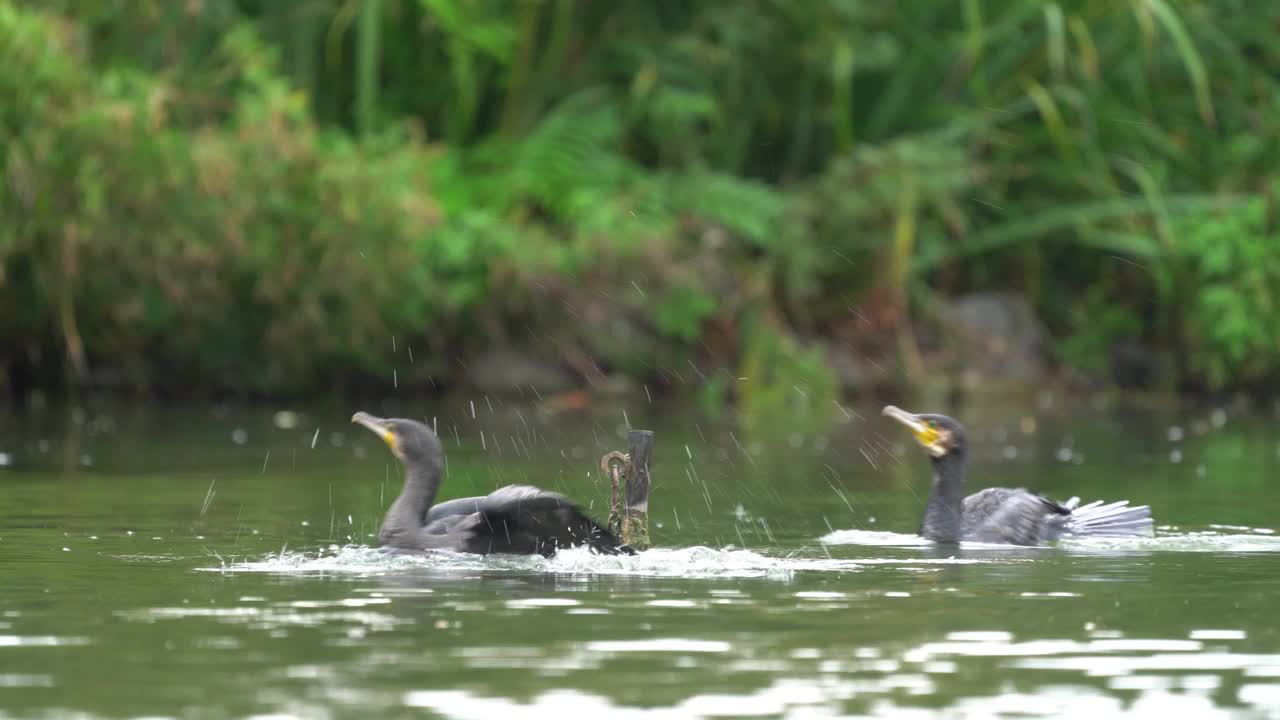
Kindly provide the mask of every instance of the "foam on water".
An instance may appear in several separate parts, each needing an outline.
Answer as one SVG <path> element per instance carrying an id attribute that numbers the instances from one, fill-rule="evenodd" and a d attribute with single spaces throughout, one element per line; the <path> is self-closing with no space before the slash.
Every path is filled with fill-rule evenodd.
<path id="1" fill-rule="evenodd" d="M 788 580 L 799 570 L 846 571 L 857 569 L 859 562 L 839 559 L 772 556 L 749 550 L 732 548 L 717 549 L 700 546 L 685 548 L 656 548 L 631 556 L 607 556 L 594 554 L 584 548 L 566 550 L 549 559 L 538 556 L 485 556 L 448 552 L 393 554 L 380 549 L 362 546 L 331 546 L 316 552 L 286 551 L 255 560 L 229 561 L 203 570 L 228 573 L 325 574 L 359 576 L 383 575 L 422 570 L 465 573 L 503 571 L 525 573 L 547 573 L 694 578 L 734 578 L 757 577 Z"/>
<path id="2" fill-rule="evenodd" d="M 1280 536 L 1272 529 L 1211 525 L 1209 530 L 1187 530 L 1162 528 L 1152 537 L 1081 537 L 1065 538 L 1058 543 L 1059 547 L 1074 552 L 1099 553 L 1148 552 L 1207 552 L 1230 553 L 1280 552 Z M 851 529 L 832 531 L 818 540 L 825 545 L 854 545 L 876 547 L 928 547 L 931 542 L 913 534 Z M 1019 547 L 977 543 L 961 543 L 962 547 L 984 548 Z"/>
<path id="3" fill-rule="evenodd" d="M 930 546 L 931 542 L 917 535 L 884 531 L 873 531 L 856 529 L 834 530 L 818 539 L 821 543 L 833 545 L 858 545 L 884 547 L 907 547 Z"/>
<path id="4" fill-rule="evenodd" d="M 915 534 L 851 529 L 833 531 L 819 538 L 819 542 L 828 545 L 850 545 L 880 547 L 907 548 L 932 547 L 933 543 Z M 973 549 L 1008 550 L 1024 551 L 1037 549 L 1023 546 L 993 543 L 964 542 L 961 547 Z"/>
<path id="5" fill-rule="evenodd" d="M 219 565 L 202 570 L 226 573 L 323 574 L 354 576 L 374 576 L 426 570 L 449 573 L 502 572 L 690 578 L 761 578 L 789 580 L 799 571 L 846 572 L 872 565 L 966 564 L 1030 559 L 1047 549 L 970 543 L 963 543 L 964 548 L 1017 549 L 1031 554 L 980 559 L 974 557 L 922 558 L 903 557 L 847 559 L 796 555 L 772 555 L 731 546 L 719 549 L 702 546 L 682 548 L 656 548 L 631 556 L 599 556 L 584 548 L 566 550 L 549 559 L 536 556 L 482 556 L 442 551 L 399 555 L 368 546 L 330 546 L 313 552 L 285 551 L 258 559 L 222 560 Z M 1068 552 L 1096 554 L 1171 552 L 1255 553 L 1280 551 L 1280 535 L 1256 528 L 1218 528 L 1200 531 L 1161 528 L 1154 537 L 1114 538 L 1066 538 L 1057 547 Z M 930 542 L 911 534 L 850 529 L 834 531 L 818 539 L 822 545 L 851 545 L 884 548 L 917 548 L 930 546 Z"/>
<path id="6" fill-rule="evenodd" d="M 1221 528 L 1206 530 L 1159 530 L 1152 537 L 1092 537 L 1063 539 L 1061 546 L 1071 551 L 1094 552 L 1200 552 L 1223 553 L 1251 553 L 1280 552 L 1280 538 L 1269 529 L 1249 528 Z"/>

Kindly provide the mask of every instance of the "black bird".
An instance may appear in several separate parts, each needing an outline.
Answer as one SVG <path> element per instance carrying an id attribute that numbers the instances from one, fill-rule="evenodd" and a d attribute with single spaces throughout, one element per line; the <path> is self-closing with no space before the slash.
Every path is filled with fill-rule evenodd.
<path id="1" fill-rule="evenodd" d="M 966 468 L 966 446 L 965 431 L 958 421 L 944 415 L 910 413 L 893 406 L 886 406 L 882 413 L 909 427 L 916 439 L 930 455 L 934 469 L 934 478 L 919 535 L 938 543 L 956 543 L 962 541 L 1024 545 L 1037 545 L 1066 536 L 1143 536 L 1152 534 L 1153 521 L 1149 506 L 1129 506 L 1127 500 L 1104 504 L 1100 500 L 1080 507 L 1078 498 L 1059 503 L 1024 489 L 989 488 L 963 498 Z"/>
<path id="2" fill-rule="evenodd" d="M 634 550 L 586 514 L 583 509 L 564 496 L 530 486 L 504 486 L 486 496 L 459 498 L 433 506 L 442 478 L 443 450 L 437 435 L 422 423 L 406 419 L 383 419 L 358 411 L 351 420 L 367 428 L 384 440 L 405 468 L 405 480 L 400 494 L 388 509 L 378 535 L 379 544 L 393 549 L 422 551 L 438 549 L 481 554 L 493 553 L 554 555 L 560 548 L 586 545 L 593 551 L 606 554 L 636 554 Z"/>

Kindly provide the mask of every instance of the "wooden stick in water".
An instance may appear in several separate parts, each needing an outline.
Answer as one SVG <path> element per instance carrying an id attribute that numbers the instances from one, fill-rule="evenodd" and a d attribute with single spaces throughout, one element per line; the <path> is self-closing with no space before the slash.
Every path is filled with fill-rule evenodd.
<path id="1" fill-rule="evenodd" d="M 648 549 L 650 545 L 647 518 L 650 487 L 650 464 L 655 438 L 654 432 L 647 430 L 630 430 L 628 434 L 630 449 L 629 453 L 630 463 L 626 477 L 622 531 L 622 539 L 624 543 L 638 550 Z"/>

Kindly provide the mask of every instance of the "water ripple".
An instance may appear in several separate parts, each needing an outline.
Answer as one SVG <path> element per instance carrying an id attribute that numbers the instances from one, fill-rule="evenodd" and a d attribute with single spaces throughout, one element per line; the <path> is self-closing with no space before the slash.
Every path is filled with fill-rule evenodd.
<path id="1" fill-rule="evenodd" d="M 1254 528 L 1239 526 L 1212 525 L 1206 530 L 1186 530 L 1166 526 L 1159 529 L 1155 536 L 1126 538 L 1106 537 L 1063 538 L 1057 546 L 1075 552 L 1101 553 L 1164 552 L 1208 552 L 1233 553 L 1280 552 L 1280 535 L 1267 528 Z M 933 543 L 914 534 L 849 529 L 832 531 L 818 540 L 825 545 L 854 545 L 876 547 L 929 547 Z M 981 543 L 961 543 L 962 548 L 1024 548 Z"/>
<path id="2" fill-rule="evenodd" d="M 11 647 L 49 647 L 86 645 L 90 642 L 88 638 L 82 637 L 19 635 L 0 635 L 0 648 Z"/>
<path id="3" fill-rule="evenodd" d="M 932 542 L 917 535 L 884 531 L 874 531 L 854 529 L 834 530 L 818 539 L 821 543 L 835 545 L 857 545 L 881 547 L 908 547 L 931 546 Z"/>
<path id="4" fill-rule="evenodd" d="M 455 718 L 586 716 L 611 720 L 742 717 L 809 718 L 847 717 L 843 705 L 864 692 L 866 681 L 819 678 L 781 678 L 756 691 L 740 693 L 702 693 L 668 705 L 653 705 L 645 708 L 623 706 L 602 695 L 578 690 L 552 688 L 525 701 L 481 695 L 467 690 L 422 690 L 406 692 L 401 701 L 407 707 L 424 709 Z M 982 695 L 963 698 L 945 708 L 923 707 L 903 703 L 902 697 L 872 699 L 857 717 L 965 720 L 996 717 L 1025 718 L 1073 717 L 1080 716 L 1115 717 L 1122 716 L 1224 718 L 1237 717 L 1238 709 L 1217 707 L 1211 698 L 1203 694 L 1192 694 L 1193 687 L 1181 686 L 1181 693 L 1157 684 L 1136 688 L 1138 695 L 1132 700 L 1107 695 L 1092 687 L 1076 685 L 1048 686 L 1033 694 L 1007 689 L 997 695 Z M 1280 697 L 1275 685 L 1244 685 L 1239 692 L 1240 701 L 1261 706 L 1273 705 Z M 927 678 L 902 675 L 895 686 L 906 695 L 926 695 L 934 689 Z"/>
<path id="5" fill-rule="evenodd" d="M 358 610 L 301 611 L 285 603 L 277 606 L 221 607 L 157 607 L 140 610 L 116 611 L 115 616 L 135 622 L 152 623 L 164 620 L 180 620 L 196 618 L 206 618 L 218 622 L 269 630 L 290 627 L 307 627 L 316 628 L 334 625 L 359 626 L 374 630 L 389 630 L 412 621 L 382 612 Z"/>
<path id="6" fill-rule="evenodd" d="M 797 571 L 848 571 L 857 569 L 861 561 L 828 558 L 778 557 L 743 549 L 697 547 L 652 549 L 633 556 L 601 556 L 582 548 L 563 551 L 549 559 L 536 556 L 484 556 L 447 552 L 430 552 L 418 554 L 396 554 L 364 546 L 333 546 L 313 553 L 294 551 L 276 553 L 258 560 L 230 561 L 202 570 L 226 573 L 330 574 L 363 576 L 395 574 L 400 572 L 425 569 L 450 572 L 494 571 L 685 578 L 759 578 L 790 580 Z M 917 561 L 909 559 L 895 562 L 914 565 Z"/>

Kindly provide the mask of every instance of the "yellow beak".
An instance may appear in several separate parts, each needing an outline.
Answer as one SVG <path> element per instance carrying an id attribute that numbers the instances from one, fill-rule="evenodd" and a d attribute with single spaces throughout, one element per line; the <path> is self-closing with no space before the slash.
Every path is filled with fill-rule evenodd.
<path id="1" fill-rule="evenodd" d="M 882 409 L 882 414 L 891 418 L 906 426 L 913 434 L 919 443 L 927 448 L 931 448 L 940 438 L 940 433 L 923 422 L 915 415 L 891 405 Z"/>
<path id="2" fill-rule="evenodd" d="M 377 435 L 390 447 L 394 453 L 397 449 L 397 439 L 395 434 L 391 430 L 387 428 L 384 420 L 362 411 L 355 413 L 352 417 L 352 422 L 363 426 Z"/>

